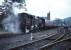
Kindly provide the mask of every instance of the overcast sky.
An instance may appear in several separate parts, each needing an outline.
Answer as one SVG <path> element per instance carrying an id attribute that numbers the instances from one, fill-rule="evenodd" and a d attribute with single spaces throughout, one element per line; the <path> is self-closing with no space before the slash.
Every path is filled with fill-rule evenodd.
<path id="1" fill-rule="evenodd" d="M 56 18 L 63 18 L 70 17 L 71 15 L 71 0 L 26 0 L 27 7 L 28 11 L 28 13 L 38 16 L 47 16 L 47 14 L 50 10 L 51 16 L 51 18 L 52 20 Z M 4 0 L 0 0 L 0 4 L 1 2 L 2 1 Z"/>
<path id="2" fill-rule="evenodd" d="M 46 16 L 48 14 L 46 13 L 50 11 L 51 13 L 51 18 L 52 20 L 56 18 L 63 18 L 70 17 L 71 15 L 71 0 L 27 0 L 27 5 L 28 11 L 29 13 L 41 16 Z"/>

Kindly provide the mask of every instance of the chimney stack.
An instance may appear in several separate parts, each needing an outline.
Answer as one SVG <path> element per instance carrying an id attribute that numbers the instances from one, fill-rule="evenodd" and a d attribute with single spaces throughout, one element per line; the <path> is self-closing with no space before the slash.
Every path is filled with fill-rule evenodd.
<path id="1" fill-rule="evenodd" d="M 48 14 L 47 12 L 47 19 L 50 20 L 50 10 Z"/>

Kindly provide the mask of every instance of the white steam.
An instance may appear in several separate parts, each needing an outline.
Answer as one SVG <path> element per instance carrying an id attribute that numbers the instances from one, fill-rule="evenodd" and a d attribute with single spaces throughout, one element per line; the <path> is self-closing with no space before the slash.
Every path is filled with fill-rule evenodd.
<path id="1" fill-rule="evenodd" d="M 21 32 L 19 28 L 20 22 L 19 18 L 18 13 L 20 13 L 24 12 L 24 10 L 22 6 L 19 6 L 21 3 L 14 2 L 12 5 L 12 7 L 11 14 L 8 14 L 8 17 L 3 20 L 4 29 L 8 32 L 18 33 Z"/>

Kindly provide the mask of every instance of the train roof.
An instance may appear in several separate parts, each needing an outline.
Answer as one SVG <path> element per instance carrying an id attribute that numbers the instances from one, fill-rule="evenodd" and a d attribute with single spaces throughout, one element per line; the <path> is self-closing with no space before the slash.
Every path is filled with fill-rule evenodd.
<path id="1" fill-rule="evenodd" d="M 34 17 L 36 16 L 26 13 L 20 13 L 17 15 L 21 16 L 26 17 L 24 16 L 29 17 Z"/>

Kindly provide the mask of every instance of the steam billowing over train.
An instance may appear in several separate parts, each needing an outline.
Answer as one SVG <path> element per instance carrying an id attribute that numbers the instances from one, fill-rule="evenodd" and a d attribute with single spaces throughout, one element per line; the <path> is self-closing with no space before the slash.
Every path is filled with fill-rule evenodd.
<path id="1" fill-rule="evenodd" d="M 32 32 L 36 32 L 48 29 L 58 27 L 52 24 L 49 24 L 47 20 L 46 22 L 45 19 L 41 17 L 36 17 L 33 15 L 31 15 L 27 13 L 20 13 L 18 14 L 19 18 L 19 23 L 20 21 L 19 28 L 20 32 L 28 33 Z M 7 19 L 6 15 L 2 13 L 0 16 L 0 20 L 1 18 L 0 23 L 0 28 L 1 30 L 5 30 L 5 28 L 3 27 L 5 27 L 2 23 L 2 22 L 6 17 Z M 6 31 L 7 31 L 7 30 L 6 29 Z"/>

